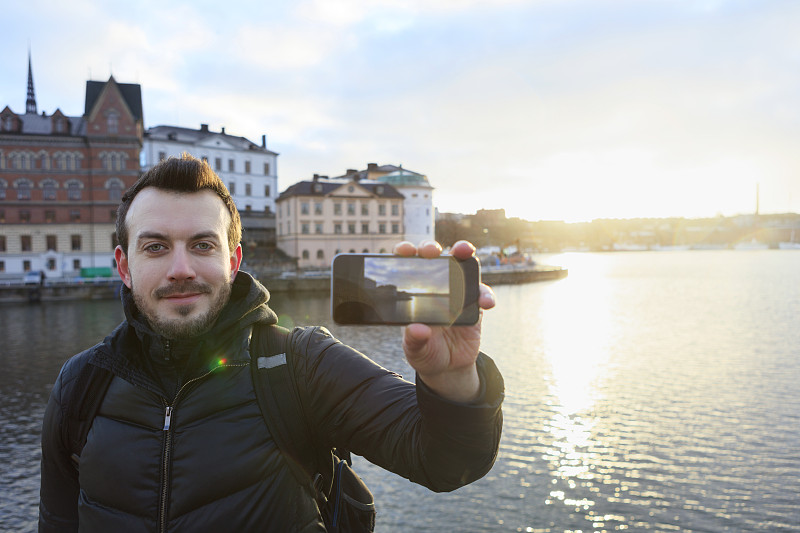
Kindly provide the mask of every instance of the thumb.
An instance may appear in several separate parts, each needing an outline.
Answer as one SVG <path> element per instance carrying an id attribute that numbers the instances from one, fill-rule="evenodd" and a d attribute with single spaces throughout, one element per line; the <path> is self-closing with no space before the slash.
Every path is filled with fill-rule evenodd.
<path id="1" fill-rule="evenodd" d="M 411 324 L 406 327 L 403 341 L 403 345 L 406 356 L 409 358 L 419 357 L 421 352 L 426 346 L 432 335 L 432 329 L 428 326 L 424 324 Z"/>

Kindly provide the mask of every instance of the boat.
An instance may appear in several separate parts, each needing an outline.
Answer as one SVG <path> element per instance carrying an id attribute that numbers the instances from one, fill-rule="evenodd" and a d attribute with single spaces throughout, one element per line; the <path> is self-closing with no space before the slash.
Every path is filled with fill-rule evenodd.
<path id="1" fill-rule="evenodd" d="M 735 250 L 742 251 L 767 250 L 770 246 L 766 243 L 758 242 L 755 238 L 748 242 L 743 242 L 737 243 L 734 247 Z"/>

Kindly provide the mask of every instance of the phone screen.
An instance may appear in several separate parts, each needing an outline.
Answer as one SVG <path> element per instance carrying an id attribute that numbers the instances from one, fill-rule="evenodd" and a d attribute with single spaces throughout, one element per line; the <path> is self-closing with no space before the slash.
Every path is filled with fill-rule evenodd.
<path id="1" fill-rule="evenodd" d="M 341 324 L 396 324 L 423 323 L 433 325 L 468 325 L 477 322 L 479 314 L 478 298 L 479 294 L 480 272 L 478 259 L 458 260 L 450 256 L 427 259 L 386 254 L 340 254 L 334 258 L 332 272 L 332 313 L 334 321 Z"/>

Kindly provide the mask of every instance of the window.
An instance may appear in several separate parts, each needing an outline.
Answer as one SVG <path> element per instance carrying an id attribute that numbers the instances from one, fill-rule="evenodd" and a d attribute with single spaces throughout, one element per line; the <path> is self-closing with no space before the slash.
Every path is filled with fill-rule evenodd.
<path id="1" fill-rule="evenodd" d="M 49 201 L 56 201 L 56 183 L 52 180 L 48 180 L 43 183 L 42 187 L 43 191 L 43 199 Z"/>
<path id="2" fill-rule="evenodd" d="M 315 202 L 314 205 L 314 214 L 317 215 L 322 215 L 323 213 L 323 204 L 320 202 Z"/>
<path id="3" fill-rule="evenodd" d="M 348 202 L 347 207 L 347 214 L 350 215 L 355 215 L 356 211 L 354 202 Z"/>
<path id="4" fill-rule="evenodd" d="M 392 234 L 399 234 L 399 224 L 394 223 L 393 225 L 392 223 Z"/>
<path id="5" fill-rule="evenodd" d="M 5 265 L 4 261 L 0 261 L 0 272 L 5 272 Z"/>
<path id="6" fill-rule="evenodd" d="M 265 162 L 264 165 L 264 175 L 269 175 L 270 173 L 270 164 L 267 162 Z"/>
<path id="7" fill-rule="evenodd" d="M 308 215 L 309 213 L 309 203 L 307 202 L 301 202 L 301 214 L 304 215 Z"/>
<path id="8" fill-rule="evenodd" d="M 379 233 L 381 234 L 385 234 L 386 232 L 386 224 L 382 223 L 380 223 L 379 226 Z"/>
<path id="9" fill-rule="evenodd" d="M 0 252 L 5 252 L 6 250 L 6 236 L 4 235 L 0 235 Z"/>
<path id="10" fill-rule="evenodd" d="M 228 169 L 230 172 L 234 172 L 235 170 L 235 163 L 234 159 L 229 159 L 228 164 Z"/>
<path id="11" fill-rule="evenodd" d="M 24 252 L 28 252 L 32 250 L 32 239 L 30 235 L 22 235 L 20 236 L 20 240 L 21 250 Z"/>
<path id="12" fill-rule="evenodd" d="M 6 221 L 5 210 L 0 210 L 0 223 L 5 223 Z"/>
<path id="13" fill-rule="evenodd" d="M 19 218 L 20 222 L 25 223 L 29 223 L 31 219 L 31 212 L 28 210 L 20 210 L 19 214 Z"/>
<path id="14" fill-rule="evenodd" d="M 56 215 L 55 210 L 45 210 L 45 222 L 48 223 L 54 223 L 56 218 Z"/>
<path id="15" fill-rule="evenodd" d="M 108 187 L 109 200 L 113 202 L 120 202 L 122 197 L 122 188 L 121 184 L 117 181 L 112 181 Z"/>
<path id="16" fill-rule="evenodd" d="M 230 182 L 229 185 L 229 192 L 231 195 L 235 195 L 236 193 L 236 191 L 235 182 Z"/>
<path id="17" fill-rule="evenodd" d="M 222 169 L 222 160 L 220 157 L 216 157 L 218 158 L 215 158 L 215 170 L 217 171 L 221 171 Z"/>
<path id="18" fill-rule="evenodd" d="M 342 232 L 342 224 L 340 223 L 335 223 L 334 226 L 334 233 L 337 234 L 341 234 Z"/>
<path id="19" fill-rule="evenodd" d="M 6 198 L 6 183 L 1 180 L 0 181 L 0 200 L 5 200 Z"/>
<path id="20" fill-rule="evenodd" d="M 364 234 L 368 234 L 369 232 L 369 224 L 367 223 L 362 223 L 361 226 L 361 233 Z"/>
<path id="21" fill-rule="evenodd" d="M 318 260 L 323 260 L 324 258 L 324 251 L 321 249 L 320 248 L 317 252 L 317 256 L 316 256 Z"/>
<path id="22" fill-rule="evenodd" d="M 71 250 L 74 251 L 80 251 L 82 246 L 81 237 L 81 235 L 77 234 L 72 234 L 70 238 L 71 240 Z"/>
<path id="23" fill-rule="evenodd" d="M 264 191 L 264 195 L 267 197 L 271 196 L 270 195 L 270 187 L 269 185 L 265 185 Z"/>
<path id="24" fill-rule="evenodd" d="M 32 268 L 30 260 L 24 260 L 23 263 L 23 271 L 26 272 L 30 272 Z"/>
<path id="25" fill-rule="evenodd" d="M 303 250 L 302 255 L 302 259 L 307 260 L 308 260 L 310 255 L 308 250 Z"/>
<path id="26" fill-rule="evenodd" d="M 315 233 L 318 234 L 322 234 L 323 232 L 323 224 L 319 222 L 315 223 Z"/>
<path id="27" fill-rule="evenodd" d="M 47 261 L 47 270 L 52 271 L 56 270 L 56 260 L 53 258 L 49 258 Z"/>
<path id="28" fill-rule="evenodd" d="M 348 233 L 351 234 L 355 234 L 356 232 L 356 224 L 354 223 L 349 223 L 348 226 Z"/>
<path id="29" fill-rule="evenodd" d="M 399 204 L 395 203 L 394 202 L 391 206 L 391 212 L 392 216 L 398 216 L 399 214 Z"/>
<path id="30" fill-rule="evenodd" d="M 114 134 L 118 133 L 119 119 L 119 114 L 113 111 L 108 113 L 107 118 L 107 133 Z"/>
<path id="31" fill-rule="evenodd" d="M 79 271 L 81 267 L 81 263 L 80 259 L 74 259 L 73 262 L 73 270 L 78 271 Z"/>
<path id="32" fill-rule="evenodd" d="M 252 186 L 250 183 L 246 183 L 245 186 L 245 195 L 247 196 L 251 196 L 252 194 Z"/>
<path id="33" fill-rule="evenodd" d="M 159 162 L 160 161 L 162 161 L 166 159 L 166 153 L 162 151 L 160 151 L 158 155 Z"/>
<path id="34" fill-rule="evenodd" d="M 369 214 L 369 207 L 367 203 L 362 203 L 361 206 L 361 215 L 364 216 L 368 216 Z"/>
<path id="35" fill-rule="evenodd" d="M 384 204 L 379 204 L 378 208 L 378 212 L 379 216 L 385 216 L 386 214 L 386 205 Z"/>
<path id="36" fill-rule="evenodd" d="M 31 200 L 31 184 L 28 180 L 23 180 L 17 183 L 17 196 L 18 200 Z"/>
<path id="37" fill-rule="evenodd" d="M 245 161 L 245 173 L 250 174 L 251 172 L 251 162 L 249 161 Z"/>
<path id="38" fill-rule="evenodd" d="M 70 221 L 73 222 L 80 222 L 81 218 L 81 211 L 76 209 L 74 209 L 70 211 Z"/>
<path id="39" fill-rule="evenodd" d="M 301 233 L 304 234 L 309 234 L 310 232 L 310 228 L 308 223 L 302 223 L 301 226 Z"/>
<path id="40" fill-rule="evenodd" d="M 334 203 L 334 215 L 341 215 L 342 213 L 342 204 L 340 203 Z"/>
<path id="41" fill-rule="evenodd" d="M 77 201 L 81 200 L 82 195 L 81 190 L 80 183 L 76 181 L 70 181 L 67 185 L 67 194 L 68 200 L 73 201 Z"/>

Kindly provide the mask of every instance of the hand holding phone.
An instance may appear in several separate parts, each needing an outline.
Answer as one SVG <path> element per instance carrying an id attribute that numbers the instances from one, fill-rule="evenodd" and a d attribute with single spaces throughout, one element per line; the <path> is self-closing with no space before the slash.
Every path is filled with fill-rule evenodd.
<path id="1" fill-rule="evenodd" d="M 414 323 L 433 325 L 471 325 L 477 323 L 480 312 L 479 301 L 480 293 L 480 267 L 476 258 L 458 259 L 452 256 L 441 256 L 430 258 L 384 254 L 341 254 L 334 257 L 332 271 L 332 292 L 331 301 L 333 318 L 337 323 L 351 325 L 370 325 L 383 324 L 402 325 Z"/>

